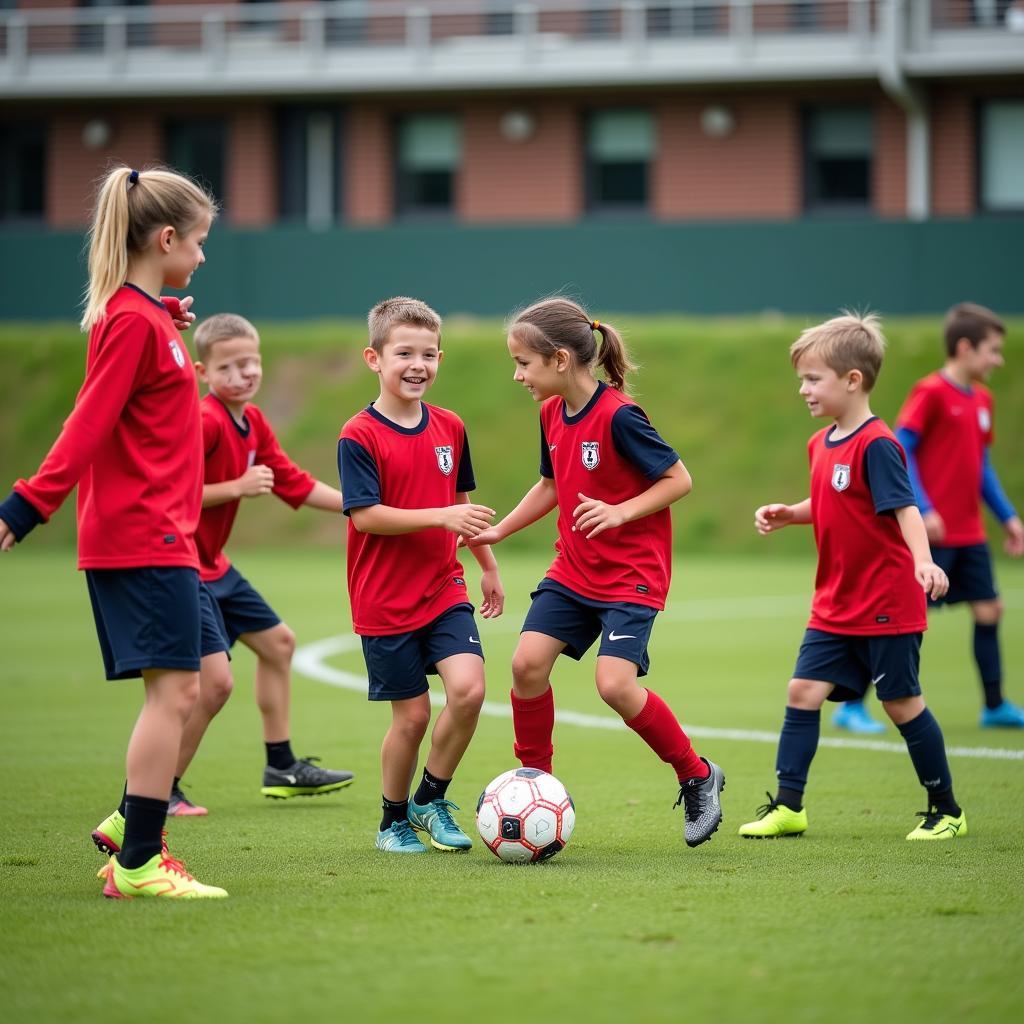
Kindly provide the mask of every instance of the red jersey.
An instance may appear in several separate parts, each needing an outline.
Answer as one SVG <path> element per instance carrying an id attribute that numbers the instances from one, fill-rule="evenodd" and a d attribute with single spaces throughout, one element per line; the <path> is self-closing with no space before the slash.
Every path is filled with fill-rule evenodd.
<path id="1" fill-rule="evenodd" d="M 345 511 L 379 504 L 400 508 L 433 508 L 454 505 L 455 495 L 475 488 L 464 424 L 455 413 L 422 402 L 422 422 L 415 428 L 403 428 L 369 407 L 346 422 L 339 437 L 339 466 Z M 354 630 L 358 635 L 391 635 L 415 630 L 437 618 L 450 607 L 469 601 L 463 569 L 456 557 L 457 534 L 440 527 L 405 534 L 385 536 L 358 532 L 350 519 L 347 531 L 347 575 Z"/>
<path id="2" fill-rule="evenodd" d="M 573 417 L 567 414 L 563 398 L 548 398 L 541 407 L 542 447 L 542 474 L 554 479 L 558 500 L 558 538 L 555 545 L 557 555 L 546 575 L 588 599 L 609 602 L 627 602 L 663 610 L 671 578 L 672 542 L 671 516 L 668 508 L 602 533 L 591 539 L 573 530 L 573 511 L 580 503 L 578 493 L 616 505 L 646 491 L 658 477 L 679 460 L 679 455 L 658 436 L 642 411 L 628 396 L 601 383 L 587 406 Z"/>
<path id="3" fill-rule="evenodd" d="M 208 394 L 200 404 L 205 463 L 204 484 L 211 484 L 238 479 L 252 466 L 258 464 L 267 466 L 274 471 L 273 493 L 295 509 L 303 504 L 315 485 L 315 478 L 295 465 L 281 448 L 263 413 L 253 404 L 246 405 L 243 424 L 239 425 L 225 405 L 214 394 Z M 229 537 L 241 499 L 202 509 L 196 540 L 200 562 L 200 576 L 203 581 L 219 580 L 229 569 L 231 564 L 223 551 Z"/>
<path id="4" fill-rule="evenodd" d="M 834 426 L 819 431 L 810 439 L 811 515 L 818 552 L 818 570 L 809 628 L 848 635 L 880 635 L 922 632 L 927 628 L 925 592 L 915 578 L 913 560 L 892 510 L 916 504 L 906 469 L 905 454 L 888 427 L 877 416 L 840 441 L 830 441 Z"/>
<path id="5" fill-rule="evenodd" d="M 125 285 L 108 301 L 104 315 L 89 333 L 85 378 L 72 411 L 38 472 L 30 480 L 18 480 L 14 489 L 48 520 L 77 483 L 79 569 L 98 569 L 170 566 L 199 567 L 194 537 L 200 513 L 202 485 L 202 448 L 197 384 L 193 367 L 165 306 L 132 285 Z"/>
<path id="6" fill-rule="evenodd" d="M 980 497 L 985 451 L 993 442 L 993 400 L 990 392 L 979 384 L 964 390 L 941 372 L 935 372 L 918 382 L 911 391 L 898 416 L 897 425 L 918 434 L 920 441 L 914 452 L 922 488 L 933 507 L 942 517 L 946 531 L 942 545 L 963 546 L 984 543 L 986 538 L 981 512 Z"/>

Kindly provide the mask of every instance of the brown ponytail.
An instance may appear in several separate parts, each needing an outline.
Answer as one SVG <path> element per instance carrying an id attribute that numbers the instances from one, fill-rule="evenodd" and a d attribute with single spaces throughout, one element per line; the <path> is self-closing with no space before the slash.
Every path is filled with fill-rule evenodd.
<path id="1" fill-rule="evenodd" d="M 587 369 L 596 364 L 602 367 L 609 386 L 627 392 L 626 375 L 636 367 L 631 362 L 621 336 L 611 325 L 592 319 L 580 305 L 565 297 L 557 296 L 537 302 L 514 315 L 508 330 L 522 344 L 549 359 L 560 349 L 570 352 L 577 363 Z M 600 333 L 602 341 L 599 349 L 594 334 Z"/>
<path id="2" fill-rule="evenodd" d="M 100 185 L 88 238 L 89 254 L 88 258 L 89 280 L 85 297 L 81 329 L 87 331 L 102 317 L 108 300 L 127 279 L 129 254 L 141 253 L 149 243 L 154 230 L 170 224 L 180 234 L 187 234 L 205 213 L 216 216 L 217 206 L 215 199 L 189 178 L 170 170 L 158 168 L 138 172 L 122 165 L 111 170 Z"/>

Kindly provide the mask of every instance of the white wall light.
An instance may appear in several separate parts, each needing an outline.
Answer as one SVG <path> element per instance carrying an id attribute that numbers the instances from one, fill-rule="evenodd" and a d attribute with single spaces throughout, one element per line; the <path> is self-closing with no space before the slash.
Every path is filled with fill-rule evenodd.
<path id="1" fill-rule="evenodd" d="M 519 108 L 509 110 L 502 114 L 499 124 L 501 133 L 506 140 L 517 143 L 526 141 L 533 136 L 536 130 L 536 117 L 529 111 Z"/>
<path id="2" fill-rule="evenodd" d="M 736 125 L 735 116 L 729 108 L 718 104 L 705 107 L 700 113 L 700 122 L 701 128 L 705 135 L 711 138 L 718 139 L 726 138 L 734 132 Z"/>

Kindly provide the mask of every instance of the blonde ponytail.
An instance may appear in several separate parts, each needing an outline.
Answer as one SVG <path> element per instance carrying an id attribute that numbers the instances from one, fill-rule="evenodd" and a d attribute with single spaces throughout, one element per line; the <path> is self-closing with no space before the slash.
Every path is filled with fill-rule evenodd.
<path id="1" fill-rule="evenodd" d="M 140 254 L 150 242 L 154 231 L 168 224 L 181 234 L 187 234 L 205 213 L 215 217 L 217 210 L 216 200 L 191 179 L 169 169 L 157 168 L 136 172 L 124 165 L 110 170 L 99 188 L 93 217 L 88 236 L 88 263 L 89 277 L 80 327 L 87 332 L 103 316 L 107 302 L 126 281 L 130 254 Z"/>

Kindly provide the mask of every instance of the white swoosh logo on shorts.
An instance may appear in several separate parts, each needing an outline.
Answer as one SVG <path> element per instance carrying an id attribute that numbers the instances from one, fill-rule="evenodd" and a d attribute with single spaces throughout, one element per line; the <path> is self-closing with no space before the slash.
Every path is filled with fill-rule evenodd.
<path id="1" fill-rule="evenodd" d="M 470 643 L 480 644 L 480 640 L 471 636 L 468 638 Z"/>
<path id="2" fill-rule="evenodd" d="M 871 680 L 872 685 L 877 685 L 886 675 L 885 671 L 878 676 Z"/>
<path id="3" fill-rule="evenodd" d="M 636 638 L 636 635 L 630 635 L 626 634 L 622 635 L 616 635 L 614 631 L 611 631 L 608 635 L 608 640 L 612 642 L 619 641 L 617 640 Z"/>

